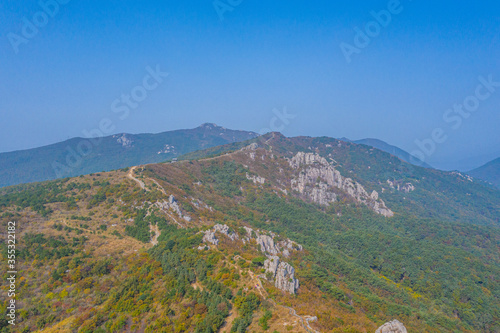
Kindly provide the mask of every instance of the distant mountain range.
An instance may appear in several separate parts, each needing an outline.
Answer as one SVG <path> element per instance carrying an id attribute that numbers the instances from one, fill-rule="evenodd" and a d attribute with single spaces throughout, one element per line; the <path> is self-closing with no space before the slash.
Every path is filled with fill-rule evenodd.
<path id="1" fill-rule="evenodd" d="M 96 139 L 74 138 L 59 143 L 37 148 L 4 153 L 0 153 L 0 187 L 24 183 L 49 180 L 123 168 L 142 164 L 163 162 L 187 153 L 229 143 L 247 140 L 259 136 L 255 133 L 246 131 L 231 130 L 213 124 L 207 123 L 196 128 L 171 131 L 155 134 L 119 134 Z"/>
<path id="2" fill-rule="evenodd" d="M 470 175 L 476 178 L 483 180 L 492 184 L 499 188 L 500 188 L 500 158 L 491 161 L 482 166 L 467 172 Z"/>
<path id="3" fill-rule="evenodd" d="M 420 166 L 427 168 L 431 168 L 433 167 L 423 161 L 420 163 L 413 163 L 416 161 L 420 161 L 419 159 L 413 156 L 407 152 L 400 148 L 389 144 L 381 140 L 372 138 L 367 138 L 359 140 L 351 141 L 357 144 L 362 144 L 370 146 L 389 153 L 395 156 L 408 163 Z"/>
<path id="4" fill-rule="evenodd" d="M 206 123 L 194 129 L 184 129 L 164 132 L 156 134 L 131 134 L 123 133 L 95 139 L 83 138 L 74 138 L 58 143 L 37 148 L 4 153 L 0 153 L 0 187 L 67 177 L 71 177 L 103 171 L 108 171 L 137 165 L 164 162 L 194 152 L 217 146 L 244 141 L 258 137 L 257 133 L 246 131 L 228 129 L 211 123 Z M 402 161 L 427 168 L 433 167 L 426 163 L 414 163 L 417 159 L 407 152 L 400 148 L 375 138 L 368 138 L 357 140 L 351 140 L 347 138 L 342 138 L 338 140 L 369 146 L 381 150 L 397 157 Z M 488 163 L 467 173 L 472 176 L 500 187 L 500 158 Z"/>

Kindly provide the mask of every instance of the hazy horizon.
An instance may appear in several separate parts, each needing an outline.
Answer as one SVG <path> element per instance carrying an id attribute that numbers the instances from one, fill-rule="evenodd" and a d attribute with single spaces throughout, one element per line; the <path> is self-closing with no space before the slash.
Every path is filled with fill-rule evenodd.
<path id="1" fill-rule="evenodd" d="M 103 118 L 111 121 L 114 133 L 155 133 L 184 128 L 193 128 L 207 122 L 232 129 L 261 132 L 266 129 L 277 130 L 288 136 L 325 136 L 350 139 L 377 138 L 412 153 L 419 150 L 430 165 L 442 169 L 472 169 L 500 156 L 500 137 L 498 133 L 500 97 L 499 45 L 500 37 L 499 19 L 490 14 L 500 9 L 499 3 L 490 1 L 477 5 L 465 2 L 367 1 L 360 3 L 318 1 L 311 3 L 297 2 L 256 4 L 237 0 L 222 9 L 212 2 L 174 3 L 153 1 L 139 4 L 134 2 L 61 1 L 55 6 L 47 0 L 4 4 L 0 12 L 1 58 L 0 108 L 2 112 L 0 152 L 34 148 L 81 136 L 98 127 Z M 466 110 L 454 107 L 465 103 Z"/>
<path id="2" fill-rule="evenodd" d="M 490 155 L 485 155 L 465 158 L 458 161 L 460 168 L 442 168 L 432 165 L 431 166 L 442 170 L 449 171 L 455 170 L 464 171 L 468 171 L 483 165 L 497 158 L 498 154 L 488 154 Z M 77 138 L 86 138 L 83 136 L 68 138 L 63 140 L 46 144 L 41 146 L 27 147 L 29 148 L 15 150 L 11 151 L 0 152 L 0 154 L 14 152 L 24 150 L 34 149 L 42 147 L 49 146 Z M 162 132 L 147 132 L 135 133 L 121 132 L 111 133 L 112 134 L 101 136 L 104 137 L 113 136 L 121 134 L 139 135 L 154 134 L 164 133 Z M 377 138 L 359 138 L 333 137 L 339 139 L 346 139 L 351 141 L 355 141 L 365 139 L 374 139 L 381 140 Z M 207 123 L 204 123 L 192 128 L 188 128 L 176 129 L 174 130 L 185 130 L 197 128 Z M 243 131 L 254 132 L 258 134 L 263 134 L 254 131 L 241 129 L 237 129 L 227 128 L 233 130 L 239 130 Z M 383 141 L 386 143 L 393 146 L 400 148 L 395 144 L 388 142 Z M 228 127 L 220 126 L 219 124 L 211 123 L 224 128 Z"/>

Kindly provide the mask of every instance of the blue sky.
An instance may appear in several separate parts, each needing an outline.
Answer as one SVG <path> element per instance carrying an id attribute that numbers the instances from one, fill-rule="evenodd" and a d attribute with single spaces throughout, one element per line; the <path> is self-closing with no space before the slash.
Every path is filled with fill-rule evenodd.
<path id="1" fill-rule="evenodd" d="M 446 169 L 468 169 L 500 156 L 500 88 L 496 88 L 467 118 L 463 117 L 459 125 L 443 119 L 448 109 L 474 95 L 481 77 L 500 83 L 500 6 L 499 2 L 444 1 L 438 2 L 401 0 L 398 6 L 394 1 L 284 1 L 263 2 L 219 0 L 219 7 L 229 9 L 220 16 L 212 1 L 100 1 L 64 0 L 54 15 L 43 14 L 39 1 L 2 1 L 0 8 L 0 152 L 37 147 L 74 137 L 96 128 L 103 119 L 111 120 L 113 132 L 143 133 L 195 127 L 205 122 L 212 122 L 228 128 L 260 131 L 266 128 L 280 129 L 287 136 L 303 135 L 359 138 L 376 137 L 409 151 L 421 151 L 429 164 Z M 122 95 L 130 95 L 134 90 L 141 98 L 125 117 L 113 111 L 112 103 L 123 106 Z M 169 73 L 153 90 L 141 90 L 144 78 L 150 73 L 147 68 Z M 368 45 L 355 44 L 356 31 L 366 32 L 367 23 L 371 28 Z M 391 22 L 376 25 L 372 12 L 389 11 Z M 285 110 L 294 117 L 285 124 L 272 122 L 276 112 Z M 348 44 L 358 49 L 347 62 L 340 46 Z M 27 22 L 41 25 L 36 33 L 26 28 Z M 442 130 L 437 141 L 431 135 L 436 129 Z M 420 148 L 415 140 L 429 144 Z"/>

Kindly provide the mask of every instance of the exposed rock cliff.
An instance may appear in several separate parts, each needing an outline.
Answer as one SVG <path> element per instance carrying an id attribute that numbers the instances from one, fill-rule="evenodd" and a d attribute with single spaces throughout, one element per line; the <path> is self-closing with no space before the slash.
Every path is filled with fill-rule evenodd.
<path id="1" fill-rule="evenodd" d="M 260 250 L 265 253 L 268 253 L 274 255 L 278 254 L 280 252 L 276 246 L 272 237 L 267 235 L 257 235 L 256 240 L 257 244 L 260 246 Z"/>
<path id="2" fill-rule="evenodd" d="M 407 333 L 407 331 L 405 327 L 402 323 L 397 320 L 393 320 L 393 321 L 386 323 L 379 328 L 377 329 L 375 333 Z"/>
<path id="3" fill-rule="evenodd" d="M 313 202 L 323 205 L 327 205 L 336 201 L 337 195 L 333 189 L 340 189 L 346 193 L 355 200 L 366 205 L 377 213 L 389 217 L 395 215 L 391 210 L 387 208 L 384 202 L 378 198 L 378 193 L 374 190 L 370 196 L 361 184 L 354 181 L 350 178 L 344 177 L 326 159 L 318 154 L 299 152 L 289 161 L 290 166 L 295 169 L 300 171 L 297 177 L 291 180 L 291 185 L 292 189 L 300 193 Z"/>
<path id="4" fill-rule="evenodd" d="M 268 256 L 268 260 L 267 258 L 264 263 L 264 270 L 265 268 L 266 272 L 270 272 L 273 273 L 273 278 L 278 268 L 279 262 L 279 257 L 277 256 Z"/>
<path id="5" fill-rule="evenodd" d="M 299 281 L 294 277 L 295 271 L 293 267 L 284 261 L 280 261 L 279 256 L 271 256 L 264 262 L 264 266 L 266 273 L 270 273 L 275 282 L 275 286 L 279 289 L 290 293 L 295 294 L 295 293 L 299 286 Z"/>

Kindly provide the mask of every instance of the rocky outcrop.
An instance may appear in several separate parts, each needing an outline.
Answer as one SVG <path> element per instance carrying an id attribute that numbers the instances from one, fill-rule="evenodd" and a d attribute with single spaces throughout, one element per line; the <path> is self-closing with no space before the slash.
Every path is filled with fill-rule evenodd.
<path id="1" fill-rule="evenodd" d="M 250 180 L 255 184 L 261 184 L 261 185 L 265 183 L 265 178 L 261 177 L 257 175 L 253 175 L 251 176 L 247 171 L 246 176 L 246 177 L 249 181 Z"/>
<path id="2" fill-rule="evenodd" d="M 163 210 L 172 210 L 181 218 L 188 222 L 192 221 L 191 220 L 191 217 L 183 214 L 177 201 L 173 195 L 170 195 L 168 201 L 165 200 L 156 202 L 156 206 Z"/>
<path id="3" fill-rule="evenodd" d="M 219 244 L 219 240 L 215 235 L 215 231 L 211 230 L 206 230 L 208 231 L 205 231 L 202 241 L 205 242 L 210 243 L 214 245 L 218 245 Z"/>
<path id="4" fill-rule="evenodd" d="M 398 181 L 392 181 L 388 179 L 387 182 L 392 189 L 395 189 L 402 192 L 409 193 L 415 190 L 415 186 L 411 183 L 405 183 Z"/>
<path id="5" fill-rule="evenodd" d="M 176 153 L 176 149 L 175 146 L 167 144 L 166 144 L 163 149 L 157 152 L 157 154 L 163 154 L 172 153 Z"/>
<path id="6" fill-rule="evenodd" d="M 272 277 L 274 279 L 275 285 L 278 289 L 294 294 L 299 286 L 299 281 L 294 277 L 295 271 L 291 265 L 286 262 L 280 260 L 278 256 L 270 256 L 264 263 L 264 268 Z"/>
<path id="7" fill-rule="evenodd" d="M 192 198 L 191 196 L 191 202 L 194 208 L 197 209 L 207 209 L 211 211 L 213 211 L 213 208 L 205 203 L 198 199 Z"/>
<path id="8" fill-rule="evenodd" d="M 203 240 L 201 241 L 210 243 L 214 245 L 218 245 L 219 244 L 219 240 L 216 236 L 217 231 L 218 232 L 224 235 L 233 241 L 239 238 L 237 234 L 230 230 L 230 228 L 226 225 L 216 224 L 210 229 L 205 231 L 204 234 Z"/>
<path id="9" fill-rule="evenodd" d="M 276 246 L 272 237 L 267 235 L 257 235 L 256 240 L 257 244 L 259 245 L 260 249 L 261 252 L 268 253 L 272 255 L 276 255 L 280 252 L 278 248 Z"/>
<path id="10" fill-rule="evenodd" d="M 116 135 L 112 137 L 114 138 L 118 137 L 117 142 L 123 146 L 125 148 L 131 148 L 133 145 L 133 140 L 125 134 L 120 135 L 122 136 Z"/>
<path id="11" fill-rule="evenodd" d="M 251 143 L 250 145 L 246 146 L 241 149 L 242 151 L 251 150 L 255 150 L 260 146 L 256 143 Z"/>
<path id="12" fill-rule="evenodd" d="M 253 143 L 247 146 L 242 148 L 241 151 L 247 151 L 248 156 L 253 160 L 255 160 L 256 154 L 255 150 L 260 146 L 256 143 Z"/>
<path id="13" fill-rule="evenodd" d="M 279 263 L 279 257 L 277 256 L 268 256 L 268 260 L 267 258 L 264 262 L 264 268 L 266 272 L 270 272 L 273 274 L 273 278 L 277 271 Z"/>
<path id="14" fill-rule="evenodd" d="M 337 200 L 336 188 L 341 190 L 351 197 L 356 201 L 364 204 L 377 213 L 389 217 L 395 215 L 391 210 L 387 208 L 384 202 L 378 198 L 378 193 L 374 190 L 370 196 L 361 184 L 354 181 L 350 178 L 344 177 L 326 159 L 318 154 L 299 152 L 292 158 L 289 161 L 290 166 L 299 171 L 298 176 L 291 180 L 291 188 L 313 202 L 323 205 L 327 205 Z"/>
<path id="15" fill-rule="evenodd" d="M 291 251 L 302 251 L 303 246 L 294 242 L 289 239 L 286 239 L 281 241 L 275 242 L 274 238 L 277 236 L 273 233 L 265 234 L 261 234 L 260 230 L 254 230 L 248 227 L 243 227 L 246 231 L 246 236 L 242 241 L 249 241 L 254 238 L 259 246 L 259 250 L 263 253 L 273 255 L 282 254 L 287 257 L 290 255 Z"/>
<path id="16" fill-rule="evenodd" d="M 264 270 L 271 275 L 271 280 L 274 280 L 276 287 L 286 292 L 295 293 L 299 286 L 299 281 L 294 277 L 295 271 L 293 267 L 286 262 L 280 260 L 278 254 L 288 257 L 292 251 L 302 251 L 304 247 L 288 239 L 275 242 L 277 235 L 271 232 L 267 234 L 263 234 L 260 230 L 255 230 L 246 226 L 244 227 L 246 235 L 240 239 L 245 243 L 255 240 L 260 251 L 266 255 L 268 259 L 264 261 Z M 202 241 L 208 243 L 215 245 L 219 245 L 219 239 L 216 234 L 222 234 L 234 241 L 241 238 L 226 225 L 216 224 L 210 229 L 205 231 Z M 204 245 L 197 248 L 201 250 L 205 249 Z"/>
<path id="17" fill-rule="evenodd" d="M 286 239 L 286 240 L 279 242 L 278 243 L 278 249 L 282 248 L 282 252 L 285 257 L 287 257 L 290 255 L 290 251 L 294 250 L 298 251 L 302 251 L 303 249 L 302 245 L 296 243 L 291 241 L 290 239 Z"/>
<path id="18" fill-rule="evenodd" d="M 474 178 L 472 176 L 465 174 L 463 174 L 457 171 L 452 171 L 451 174 L 454 175 L 455 175 L 461 178 L 470 182 L 473 182 Z"/>
<path id="19" fill-rule="evenodd" d="M 293 267 L 289 264 L 285 262 L 280 262 L 275 277 L 275 286 L 279 289 L 294 294 L 299 287 L 299 280 L 294 277 L 295 271 Z"/>
<path id="20" fill-rule="evenodd" d="M 407 183 L 400 189 L 404 192 L 407 193 L 411 192 L 415 190 L 415 186 L 411 183 Z"/>
<path id="21" fill-rule="evenodd" d="M 260 251 L 267 255 L 276 255 L 281 254 L 287 257 L 291 254 L 292 251 L 302 251 L 303 249 L 302 245 L 296 243 L 288 239 L 275 242 L 277 235 L 271 232 L 265 234 L 260 231 L 244 226 L 244 228 L 246 235 L 242 236 L 241 240 L 245 243 L 255 240 Z M 204 232 L 205 234 L 203 241 L 218 245 L 218 240 L 215 235 L 217 232 L 224 235 L 233 241 L 240 239 L 237 233 L 231 231 L 227 225 L 217 224 L 210 229 Z"/>
<path id="22" fill-rule="evenodd" d="M 377 329 L 375 333 L 407 333 L 407 331 L 405 327 L 402 323 L 397 320 L 393 320 L 393 321 L 386 323 L 379 328 Z"/>
<path id="23" fill-rule="evenodd" d="M 229 227 L 226 225 L 216 224 L 218 225 L 214 225 L 213 230 L 216 231 L 217 231 L 229 238 L 233 241 L 234 241 L 240 238 L 239 237 L 235 232 L 231 231 Z"/>

